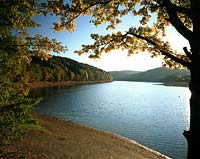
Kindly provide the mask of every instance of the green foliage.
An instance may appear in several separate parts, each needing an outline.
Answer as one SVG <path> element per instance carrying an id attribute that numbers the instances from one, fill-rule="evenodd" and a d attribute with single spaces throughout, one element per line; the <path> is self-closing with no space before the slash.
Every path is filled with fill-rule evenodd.
<path id="1" fill-rule="evenodd" d="M 39 35 L 32 37 L 26 31 L 27 27 L 37 27 L 38 25 L 31 18 L 36 14 L 40 14 L 41 12 L 39 4 L 37 1 L 17 0 L 9 1 L 11 0 L 1 0 L 0 11 L 0 78 L 0 149 L 9 144 L 12 140 L 17 138 L 21 136 L 25 131 L 25 125 L 26 125 L 33 121 L 32 117 L 32 113 L 34 109 L 35 105 L 37 105 L 40 99 L 29 98 L 29 90 L 23 86 L 29 80 L 26 70 L 27 65 L 31 62 L 31 56 L 36 55 L 43 59 L 47 59 L 50 57 L 47 53 L 50 51 L 59 52 L 65 51 L 65 47 L 61 46 L 61 45 L 58 41 L 54 39 L 50 40 L 46 37 Z"/>
<path id="2" fill-rule="evenodd" d="M 96 68 L 92 66 L 85 64 L 79 63 L 75 61 L 68 58 L 54 56 L 46 61 L 44 61 L 37 57 L 32 57 L 32 59 L 31 64 L 27 66 L 27 71 L 30 76 L 29 81 L 27 82 L 47 81 L 53 81 L 51 82 L 58 81 L 71 81 L 75 80 L 80 81 L 78 80 L 84 81 L 88 81 L 88 80 L 92 81 L 97 80 L 111 80 L 111 78 L 110 74 L 102 70 Z"/>
<path id="3" fill-rule="evenodd" d="M 0 148 L 1 148 L 10 143 L 12 140 L 17 138 L 25 132 L 25 129 L 22 129 L 22 125 L 32 120 L 32 112 L 35 106 L 39 101 L 39 99 L 34 99 L 28 97 L 29 90 L 25 88 L 23 84 L 27 81 L 27 77 L 26 73 L 24 69 L 26 65 L 26 60 L 22 58 L 14 48 L 8 48 L 1 49 L 0 52 L 0 108 Z M 13 39 L 10 36 L 9 39 Z"/>

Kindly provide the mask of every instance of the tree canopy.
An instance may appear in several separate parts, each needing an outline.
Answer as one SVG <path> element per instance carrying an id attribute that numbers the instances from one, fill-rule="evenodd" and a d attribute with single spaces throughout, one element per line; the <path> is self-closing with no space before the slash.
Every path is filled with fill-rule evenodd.
<path id="1" fill-rule="evenodd" d="M 46 61 L 41 59 L 37 57 L 32 57 L 31 65 L 27 65 L 27 72 L 29 75 L 29 83 L 33 82 L 44 81 L 42 82 L 49 81 L 53 82 L 64 81 L 96 81 L 103 80 L 107 81 L 111 80 L 111 76 L 109 73 L 92 66 L 85 64 L 77 62 L 68 58 L 53 56 L 53 57 Z"/>
<path id="2" fill-rule="evenodd" d="M 64 31 L 62 30 L 74 31 L 76 24 L 76 17 L 82 16 L 91 15 L 92 19 L 90 22 L 97 26 L 104 23 L 108 23 L 107 29 L 115 29 L 116 25 L 122 22 L 123 16 L 130 15 L 140 17 L 140 26 L 133 26 L 124 32 L 118 31 L 111 34 L 103 35 L 91 34 L 91 38 L 94 40 L 93 44 L 82 45 L 82 49 L 75 52 L 79 54 L 89 53 L 91 58 L 100 58 L 102 53 L 109 52 L 113 49 L 127 49 L 129 55 L 137 53 L 140 51 L 147 51 L 152 53 L 152 57 L 160 55 L 164 55 L 165 64 L 170 67 L 178 67 L 183 66 L 189 68 L 191 60 L 191 55 L 190 48 L 183 47 L 183 52 L 178 52 L 172 49 L 169 41 L 163 41 L 163 36 L 166 36 L 166 27 L 173 26 L 184 37 L 188 40 L 191 40 L 191 36 L 193 27 L 192 17 L 191 2 L 188 0 L 182 0 L 178 1 L 174 0 L 138 0 L 134 1 L 128 0 L 93 0 L 95 1 L 87 0 L 74 0 L 70 3 L 64 3 L 65 1 L 60 0 L 56 1 L 48 1 L 48 3 L 43 3 L 43 12 L 55 14 L 60 17 L 60 21 L 54 23 L 54 30 L 57 31 Z"/>

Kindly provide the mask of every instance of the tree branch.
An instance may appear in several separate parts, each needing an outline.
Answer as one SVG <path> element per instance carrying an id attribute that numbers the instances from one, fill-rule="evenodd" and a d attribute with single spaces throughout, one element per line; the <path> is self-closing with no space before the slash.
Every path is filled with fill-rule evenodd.
<path id="1" fill-rule="evenodd" d="M 169 52 L 163 49 L 161 50 L 159 50 L 162 54 L 168 57 L 178 63 L 179 63 L 188 68 L 190 68 L 190 62 L 188 62 L 176 57 L 176 56 L 173 55 Z"/>
<path id="2" fill-rule="evenodd" d="M 169 51 L 168 51 L 164 48 L 163 48 L 160 46 L 155 42 L 151 40 L 146 37 L 144 37 L 140 35 L 130 32 L 125 33 L 128 34 L 129 34 L 138 38 L 144 40 L 150 44 L 156 47 L 156 48 L 161 54 L 166 56 L 178 63 L 179 63 L 188 68 L 190 67 L 190 62 L 185 61 L 175 56 Z"/>
<path id="3" fill-rule="evenodd" d="M 91 4 L 87 7 L 80 11 L 79 10 L 78 14 L 68 21 L 65 23 L 68 24 L 77 18 L 83 13 L 85 12 L 92 7 L 98 5 L 105 5 L 111 2 L 111 0 L 107 0 L 109 1 L 102 2 L 98 2 Z M 78 12 L 76 10 L 71 10 L 71 12 Z"/>
<path id="4" fill-rule="evenodd" d="M 178 6 L 172 3 L 171 4 L 171 9 L 175 10 L 177 12 L 185 14 L 189 16 L 192 16 L 192 10 L 184 7 Z M 166 6 L 162 6 L 164 5 L 159 1 L 157 1 L 155 2 L 159 4 L 154 4 L 150 7 L 153 9 L 158 9 L 164 7 Z"/>
<path id="5" fill-rule="evenodd" d="M 190 53 L 187 49 L 187 47 L 184 47 L 183 49 L 185 53 L 189 59 L 192 59 L 192 56 L 191 51 Z"/>
<path id="6" fill-rule="evenodd" d="M 192 11 L 189 9 L 184 7 L 178 6 L 174 4 L 170 4 L 172 5 L 172 10 L 176 10 L 176 11 L 187 15 L 190 16 L 192 15 Z"/>
<path id="7" fill-rule="evenodd" d="M 192 31 L 191 31 L 182 23 L 177 14 L 178 9 L 180 11 L 188 12 L 188 11 L 181 7 L 176 6 L 176 8 L 174 4 L 172 4 L 170 0 L 163 0 L 163 4 L 162 5 L 166 8 L 167 12 L 168 13 L 170 18 L 169 19 L 170 23 L 176 28 L 176 30 L 188 40 L 190 41 L 192 38 Z"/>

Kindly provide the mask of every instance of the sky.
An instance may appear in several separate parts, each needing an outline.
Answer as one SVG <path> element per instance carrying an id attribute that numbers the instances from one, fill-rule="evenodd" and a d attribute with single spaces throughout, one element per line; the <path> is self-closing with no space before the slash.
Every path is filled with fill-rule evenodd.
<path id="1" fill-rule="evenodd" d="M 90 23 L 91 18 L 90 16 L 80 17 L 76 20 L 76 27 L 75 31 L 71 33 L 66 31 L 64 32 L 54 32 L 52 23 L 56 21 L 56 18 L 52 16 L 45 16 L 47 17 L 37 16 L 33 18 L 42 26 L 37 28 L 31 29 L 29 30 L 32 35 L 38 34 L 42 34 L 43 36 L 47 36 L 50 38 L 55 38 L 68 48 L 67 52 L 60 54 L 54 54 L 52 55 L 67 57 L 75 60 L 82 63 L 86 63 L 107 71 L 131 70 L 138 71 L 144 71 L 162 66 L 162 56 L 156 58 L 152 58 L 149 52 L 145 52 L 130 56 L 127 56 L 127 52 L 119 50 L 114 50 L 109 53 L 102 54 L 101 59 L 97 60 L 89 59 L 87 54 L 79 56 L 73 52 L 80 49 L 82 44 L 88 44 L 92 43 L 92 39 L 90 38 L 90 34 L 95 33 L 102 34 L 106 34 L 119 31 L 117 30 L 124 31 L 128 30 L 129 27 L 134 26 L 139 26 L 138 19 L 139 18 L 128 15 L 123 17 L 121 25 L 120 23 L 115 30 L 106 30 L 107 25 L 105 24 L 101 25 L 97 27 Z M 173 28 L 167 29 L 168 36 L 164 39 L 170 41 L 173 48 L 181 52 L 184 46 L 189 46 L 188 42 L 179 34 Z"/>

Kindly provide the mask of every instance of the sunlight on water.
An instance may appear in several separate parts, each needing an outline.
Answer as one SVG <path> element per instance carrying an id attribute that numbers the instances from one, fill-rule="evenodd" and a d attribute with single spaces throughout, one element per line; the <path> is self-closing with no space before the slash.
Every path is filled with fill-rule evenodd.
<path id="1" fill-rule="evenodd" d="M 188 90 L 186 93 L 185 91 L 186 95 L 185 94 L 186 98 L 185 100 L 187 101 L 185 101 L 187 104 L 185 112 L 186 111 L 185 117 L 186 115 L 186 119 L 187 121 L 186 122 L 188 123 L 188 127 L 186 127 L 186 130 L 189 130 L 190 116 L 190 104 L 189 100 L 190 102 L 191 92 Z"/>

